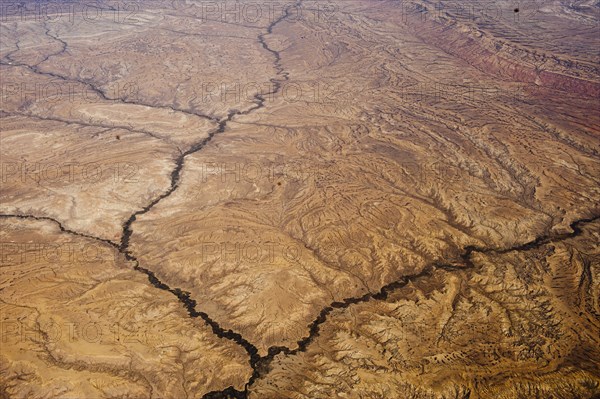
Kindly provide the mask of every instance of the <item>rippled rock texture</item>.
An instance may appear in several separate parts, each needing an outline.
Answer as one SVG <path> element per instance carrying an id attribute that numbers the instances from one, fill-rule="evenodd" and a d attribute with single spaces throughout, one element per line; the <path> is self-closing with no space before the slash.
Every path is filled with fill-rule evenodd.
<path id="1" fill-rule="evenodd" d="M 191 1 L 2 3 L 0 40 L 1 104 L 1 304 L 2 340 L 0 394 L 8 398 L 526 398 L 593 398 L 600 394 L 599 312 L 600 120 L 599 9 L 593 1 L 494 1 L 349 0 L 278 2 Z"/>

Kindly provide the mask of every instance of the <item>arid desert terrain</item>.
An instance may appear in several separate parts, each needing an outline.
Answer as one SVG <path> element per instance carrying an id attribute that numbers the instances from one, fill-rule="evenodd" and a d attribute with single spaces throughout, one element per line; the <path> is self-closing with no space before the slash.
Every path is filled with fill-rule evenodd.
<path id="1" fill-rule="evenodd" d="M 600 2 L 593 0 L 296 0 L 0 1 L 0 399 L 190 399 L 194 398 L 295 399 L 592 399 L 600 397 Z"/>

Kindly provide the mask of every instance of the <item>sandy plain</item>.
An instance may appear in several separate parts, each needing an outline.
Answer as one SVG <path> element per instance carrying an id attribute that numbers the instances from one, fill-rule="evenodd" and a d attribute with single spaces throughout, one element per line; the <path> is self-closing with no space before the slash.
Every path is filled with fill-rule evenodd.
<path id="1" fill-rule="evenodd" d="M 2 340 L 0 394 L 8 398 L 497 398 L 592 398 L 600 395 L 599 336 L 600 97 L 598 9 L 592 1 L 496 2 L 357 0 L 287 3 L 246 1 L 238 2 L 169 1 L 76 3 L 56 2 L 48 15 L 35 3 L 3 4 L 1 34 L 2 278 Z"/>

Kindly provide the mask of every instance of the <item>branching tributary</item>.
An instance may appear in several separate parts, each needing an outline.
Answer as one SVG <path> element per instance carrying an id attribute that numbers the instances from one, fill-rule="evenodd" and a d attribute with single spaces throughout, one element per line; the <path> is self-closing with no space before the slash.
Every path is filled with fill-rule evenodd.
<path id="1" fill-rule="evenodd" d="M 600 216 L 577 220 L 571 223 L 572 232 L 558 235 L 551 235 L 539 237 L 530 242 L 503 249 L 490 249 L 471 246 L 465 247 L 461 255 L 457 258 L 455 263 L 429 265 L 418 274 L 407 276 L 386 285 L 377 292 L 369 293 L 359 297 L 347 298 L 342 301 L 334 302 L 322 309 L 313 322 L 308 325 L 308 335 L 297 342 L 297 346 L 294 350 L 283 346 L 270 347 L 266 356 L 260 356 L 257 348 L 240 334 L 229 329 L 225 330 L 207 314 L 196 309 L 197 302 L 191 298 L 189 293 L 178 288 L 173 288 L 158 279 L 152 271 L 141 266 L 135 256 L 129 249 L 129 244 L 132 233 L 132 226 L 139 216 L 148 212 L 156 205 L 177 190 L 185 163 L 187 157 L 201 150 L 217 135 L 225 131 L 229 122 L 239 115 L 247 115 L 265 106 L 266 96 L 278 93 L 283 83 L 289 79 L 281 64 L 281 56 L 279 52 L 271 48 L 265 40 L 265 36 L 272 33 L 274 28 L 289 16 L 289 9 L 268 26 L 266 32 L 258 36 L 259 45 L 274 56 L 274 65 L 278 78 L 271 79 L 273 91 L 254 95 L 255 105 L 243 111 L 230 111 L 226 117 L 220 120 L 191 112 L 186 112 L 218 122 L 218 126 L 204 138 L 179 155 L 170 177 L 170 187 L 146 206 L 132 214 L 123 225 L 122 235 L 119 243 L 68 229 L 56 219 L 31 215 L 0 215 L 3 218 L 16 218 L 55 222 L 62 232 L 99 241 L 116 249 L 129 261 L 133 262 L 135 269 L 147 275 L 150 282 L 154 287 L 170 292 L 177 297 L 187 310 L 190 317 L 200 317 L 210 326 L 215 335 L 232 341 L 244 348 L 250 357 L 249 362 L 253 372 L 243 391 L 237 390 L 233 387 L 229 387 L 224 390 L 211 392 L 204 395 L 203 399 L 229 398 L 244 399 L 248 397 L 248 391 L 257 378 L 266 373 L 273 358 L 278 354 L 292 355 L 305 350 L 319 334 L 320 327 L 335 309 L 345 309 L 352 305 L 373 300 L 385 300 L 390 293 L 413 281 L 431 276 L 436 269 L 451 270 L 464 270 L 476 267 L 472 259 L 473 253 L 507 253 L 513 251 L 524 251 L 534 249 L 551 242 L 555 242 L 578 236 L 582 232 L 581 225 L 598 220 Z M 64 76 L 42 71 L 37 65 L 33 66 L 11 62 L 11 65 L 24 66 L 36 73 L 67 80 Z M 88 85 L 103 99 L 111 100 L 99 89 L 82 80 L 81 83 Z M 67 43 L 53 36 L 57 40 L 62 43 L 61 53 L 68 50 Z M 185 111 L 172 109 L 177 112 Z"/>

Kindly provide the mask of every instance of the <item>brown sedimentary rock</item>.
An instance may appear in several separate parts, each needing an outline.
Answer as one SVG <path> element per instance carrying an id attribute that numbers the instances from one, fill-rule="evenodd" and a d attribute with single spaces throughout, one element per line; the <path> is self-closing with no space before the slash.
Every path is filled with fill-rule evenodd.
<path id="1" fill-rule="evenodd" d="M 1 394 L 11 397 L 105 397 L 308 398 L 595 397 L 598 389 L 597 218 L 600 213 L 599 72 L 597 53 L 589 50 L 598 42 L 597 8 L 590 1 L 527 3 L 494 2 L 364 0 L 260 4 L 261 14 L 250 0 L 233 3 L 160 1 L 121 5 L 103 1 L 96 4 L 103 13 L 82 15 L 82 3 L 56 3 L 57 7 L 75 6 L 75 13 L 61 16 L 55 7 L 52 19 L 16 15 L 14 8 L 3 8 L 0 56 L 2 78 L 1 121 L 3 260 L 19 255 L 20 262 L 2 269 L 6 330 L 14 339 L 13 322 L 19 320 L 26 334 L 9 349 L 2 348 Z M 111 256 L 102 263 L 59 262 L 22 255 L 37 251 L 31 243 L 64 240 L 97 246 Z M 135 342 L 52 340 L 52 319 L 69 326 L 114 321 Z M 138 322 L 148 326 L 148 341 L 136 336 Z"/>
<path id="2" fill-rule="evenodd" d="M 2 218 L 2 277 L 0 297 L 2 320 L 1 386 L 8 397 L 101 397 L 122 396 L 179 398 L 187 396 L 199 396 L 216 389 L 223 389 L 232 384 L 239 388 L 243 386 L 250 373 L 244 350 L 230 341 L 219 338 L 200 320 L 190 318 L 175 297 L 150 287 L 145 276 L 133 270 L 115 248 L 104 242 L 62 232 L 56 223 L 46 220 Z"/>

